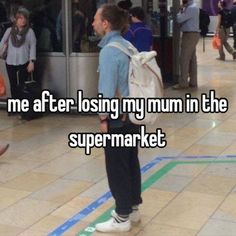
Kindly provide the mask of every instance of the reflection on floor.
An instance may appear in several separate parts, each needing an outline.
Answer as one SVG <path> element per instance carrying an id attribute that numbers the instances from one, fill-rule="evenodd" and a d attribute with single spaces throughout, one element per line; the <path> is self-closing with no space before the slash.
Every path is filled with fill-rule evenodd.
<path id="1" fill-rule="evenodd" d="M 166 89 L 167 96 L 184 98 L 187 91 L 193 97 L 201 98 L 202 93 L 209 94 L 209 89 L 215 89 L 217 98 L 224 97 L 228 99 L 230 109 L 225 113 L 216 113 L 209 114 L 200 113 L 164 114 L 155 125 L 148 130 L 154 130 L 159 126 L 167 136 L 167 146 L 163 149 L 141 149 L 139 154 L 142 167 L 157 157 L 163 157 L 160 162 L 143 175 L 143 182 L 149 180 L 151 175 L 162 170 L 168 165 L 173 165 L 170 169 L 166 171 L 151 185 L 143 192 L 144 202 L 141 207 L 142 222 L 132 228 L 131 232 L 121 235 L 156 236 L 236 236 L 236 165 L 234 155 L 236 155 L 236 82 L 235 78 L 236 70 L 236 63 L 228 54 L 225 62 L 215 60 L 218 52 L 211 49 L 210 40 L 207 40 L 206 53 L 202 53 L 202 43 L 199 43 L 198 57 L 199 61 L 199 88 L 177 91 L 170 88 Z M 0 236 L 45 236 L 57 228 L 70 218 L 108 191 L 104 162 L 104 155 L 102 149 L 93 148 L 91 156 L 85 156 L 83 149 L 70 149 L 67 145 L 67 135 L 71 132 L 93 132 L 98 131 L 98 122 L 96 116 L 58 115 L 52 115 L 36 120 L 28 122 L 21 121 L 13 116 L 8 117 L 5 111 L 0 110 L 0 141 L 10 144 L 10 149 L 0 160 Z M 79 222 L 66 230 L 63 235 L 70 236 L 77 234 L 113 205 L 112 198 Z M 226 154 L 234 156 L 225 158 Z M 95 232 L 93 235 L 102 235 Z"/>

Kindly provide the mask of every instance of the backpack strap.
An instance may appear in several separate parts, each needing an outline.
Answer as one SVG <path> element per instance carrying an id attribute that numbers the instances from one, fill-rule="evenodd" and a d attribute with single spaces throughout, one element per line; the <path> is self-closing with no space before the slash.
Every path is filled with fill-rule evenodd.
<path id="1" fill-rule="evenodd" d="M 129 57 L 131 57 L 139 52 L 137 50 L 129 41 L 128 44 L 128 48 L 127 48 L 120 43 L 116 42 L 110 42 L 112 43 L 108 43 L 106 46 L 110 47 L 114 47 L 117 48 L 127 55 Z"/>

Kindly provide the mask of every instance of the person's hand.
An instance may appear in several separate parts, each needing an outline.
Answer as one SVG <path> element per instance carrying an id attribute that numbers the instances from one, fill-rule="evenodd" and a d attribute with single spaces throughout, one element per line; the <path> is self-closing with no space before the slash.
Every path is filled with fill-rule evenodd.
<path id="1" fill-rule="evenodd" d="M 30 73 L 34 71 L 34 63 L 33 62 L 29 62 L 28 67 L 27 65 L 27 69 L 28 73 Z"/>
<path id="2" fill-rule="evenodd" d="M 223 9 L 221 3 L 221 1 L 219 1 L 218 4 L 217 4 L 219 9 L 222 10 Z"/>
<path id="3" fill-rule="evenodd" d="M 106 120 L 102 121 L 100 123 L 100 129 L 101 133 L 107 133 L 108 131 L 108 121 Z"/>
<path id="4" fill-rule="evenodd" d="M 180 7 L 180 11 L 182 14 L 185 9 L 187 7 L 185 5 L 181 5 Z"/>

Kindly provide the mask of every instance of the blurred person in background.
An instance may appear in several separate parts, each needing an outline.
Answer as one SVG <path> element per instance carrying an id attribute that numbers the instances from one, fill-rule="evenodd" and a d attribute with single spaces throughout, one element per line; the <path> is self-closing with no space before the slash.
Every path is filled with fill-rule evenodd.
<path id="1" fill-rule="evenodd" d="M 182 33 L 181 45 L 180 50 L 180 75 L 178 83 L 171 88 L 175 89 L 185 89 L 189 87 L 194 88 L 198 88 L 197 73 L 197 64 L 196 47 L 200 38 L 199 19 L 200 10 L 194 2 L 194 0 L 182 0 L 182 4 L 179 11 L 177 15 L 177 21 L 180 26 L 180 29 Z"/>
<path id="2" fill-rule="evenodd" d="M 234 44 L 234 48 L 236 51 L 236 0 L 234 0 L 233 5 L 231 9 L 232 19 L 233 17 L 233 32 Z"/>
<path id="3" fill-rule="evenodd" d="M 216 30 L 216 34 L 218 34 L 221 40 L 221 46 L 219 49 L 219 57 L 215 59 L 225 61 L 225 57 L 224 48 L 228 51 L 228 53 L 232 55 L 233 59 L 236 59 L 236 52 L 231 46 L 228 42 L 228 38 L 230 33 L 230 29 L 232 22 L 231 23 L 232 18 L 231 17 L 231 13 L 229 9 L 227 9 L 227 2 L 224 0 L 220 0 L 218 3 L 219 10 L 218 15 L 218 20 Z"/>
<path id="4" fill-rule="evenodd" d="M 148 51 L 152 50 L 153 42 L 153 38 L 151 29 L 145 24 L 145 15 L 144 10 L 140 7 L 133 7 L 135 8 L 131 8 L 129 12 L 131 20 L 131 23 L 129 27 L 127 32 L 123 35 L 124 38 L 130 42 L 137 48 L 139 52 L 144 51 Z"/>
<path id="5" fill-rule="evenodd" d="M 21 98 L 21 92 L 25 82 L 28 78 L 28 73 L 34 72 L 34 63 L 36 59 L 36 40 L 35 35 L 33 31 L 29 25 L 29 12 L 26 8 L 20 7 L 17 11 L 15 16 L 15 20 L 13 26 L 7 29 L 1 41 L 0 46 L 4 44 L 8 44 L 7 56 L 6 61 L 6 66 L 9 79 L 10 83 L 11 95 L 13 99 Z"/>

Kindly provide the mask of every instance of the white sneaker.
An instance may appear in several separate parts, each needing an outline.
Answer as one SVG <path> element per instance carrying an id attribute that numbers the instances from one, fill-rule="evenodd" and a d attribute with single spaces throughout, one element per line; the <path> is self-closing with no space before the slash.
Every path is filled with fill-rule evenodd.
<path id="1" fill-rule="evenodd" d="M 130 220 L 128 220 L 124 222 L 118 223 L 113 217 L 108 220 L 108 221 L 101 223 L 96 224 L 95 228 L 96 228 L 97 231 L 106 233 L 115 232 L 126 232 L 130 231 L 131 227 L 131 223 Z"/>
<path id="2" fill-rule="evenodd" d="M 140 210 L 136 210 L 134 211 L 129 214 L 129 218 L 132 223 L 137 223 L 141 221 L 141 215 L 139 211 Z M 111 212 L 111 216 L 114 217 L 115 217 L 117 213 L 116 214 L 115 210 L 112 210 Z"/>
<path id="3" fill-rule="evenodd" d="M 141 221 L 141 215 L 139 211 L 140 210 L 136 210 L 132 212 L 131 212 L 129 216 L 130 221 L 133 223 L 137 223 Z"/>

